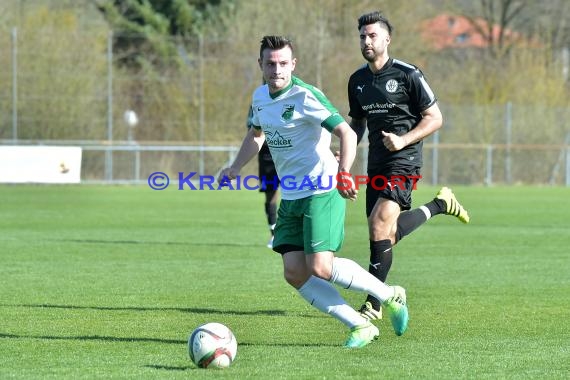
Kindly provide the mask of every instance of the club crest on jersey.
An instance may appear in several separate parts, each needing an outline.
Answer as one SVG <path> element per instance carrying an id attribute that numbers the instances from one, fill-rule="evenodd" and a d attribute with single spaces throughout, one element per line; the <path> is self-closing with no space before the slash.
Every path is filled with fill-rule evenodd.
<path id="1" fill-rule="evenodd" d="M 398 83 L 396 80 L 392 79 L 388 80 L 385 87 L 387 92 L 392 93 L 394 93 L 398 88 Z"/>
<path id="2" fill-rule="evenodd" d="M 292 119 L 294 111 L 295 105 L 293 104 L 284 104 L 283 107 L 281 117 L 282 120 L 287 121 Z"/>

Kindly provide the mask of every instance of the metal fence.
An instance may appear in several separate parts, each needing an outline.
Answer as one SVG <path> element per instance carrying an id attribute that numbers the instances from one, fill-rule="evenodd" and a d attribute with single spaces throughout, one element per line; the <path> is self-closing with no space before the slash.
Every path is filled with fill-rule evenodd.
<path id="1" fill-rule="evenodd" d="M 424 146 L 424 165 L 422 171 L 422 183 L 435 185 L 442 184 L 473 184 L 482 185 L 505 184 L 542 184 L 570 186 L 570 148 L 569 144 L 551 145 L 458 144 L 439 144 L 437 133 Z M 82 183 L 128 184 L 146 184 L 151 173 L 162 172 L 174 179 L 190 174 L 216 176 L 220 169 L 228 164 L 234 159 L 239 147 L 230 145 L 222 146 L 206 146 L 151 144 L 132 142 L 120 142 L 112 144 L 102 141 L 65 141 L 47 140 L 43 141 L 21 140 L 17 145 L 68 146 L 78 146 L 83 149 L 82 172 Z M 366 174 L 367 144 L 360 144 L 352 173 L 357 174 Z M 257 174 L 257 162 L 254 160 L 244 168 L 243 174 Z M 12 145 L 12 140 L 0 140 L 0 145 Z"/>

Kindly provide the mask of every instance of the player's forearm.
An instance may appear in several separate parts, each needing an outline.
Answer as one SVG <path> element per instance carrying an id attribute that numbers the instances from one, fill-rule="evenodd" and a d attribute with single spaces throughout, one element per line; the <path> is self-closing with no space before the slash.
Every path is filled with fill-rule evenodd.
<path id="1" fill-rule="evenodd" d="M 410 145 L 422 140 L 432 134 L 442 126 L 442 118 L 438 117 L 426 116 L 420 122 L 417 126 L 401 137 L 405 140 L 406 146 Z"/>
<path id="2" fill-rule="evenodd" d="M 355 132 L 345 123 L 335 128 L 335 134 L 339 137 L 340 141 L 340 151 L 339 168 L 339 172 L 347 172 L 349 173 L 353 163 L 356 156 L 357 136 Z"/>
<path id="3" fill-rule="evenodd" d="M 244 139 L 236 157 L 230 167 L 239 172 L 259 151 L 264 141 L 264 134 L 257 136 L 253 128 L 248 131 L 248 133 Z"/>
<path id="4" fill-rule="evenodd" d="M 403 136 L 407 146 L 415 143 L 425 138 L 433 133 L 442 126 L 443 122 L 443 117 L 441 112 L 437 103 L 435 103 L 430 107 L 422 112 L 422 119 L 418 125 Z"/>

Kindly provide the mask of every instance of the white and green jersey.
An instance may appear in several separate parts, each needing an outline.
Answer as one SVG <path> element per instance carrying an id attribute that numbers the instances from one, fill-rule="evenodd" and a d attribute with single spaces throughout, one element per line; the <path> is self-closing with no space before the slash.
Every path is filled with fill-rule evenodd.
<path id="1" fill-rule="evenodd" d="M 254 91 L 252 103 L 253 115 L 251 120 L 254 128 L 263 130 L 281 182 L 282 199 L 289 200 L 300 199 L 315 194 L 336 190 L 336 176 L 338 169 L 338 164 L 330 148 L 332 129 L 345 120 L 321 91 L 293 76 L 290 85 L 277 93 L 270 94 L 267 85 L 262 85 Z"/>

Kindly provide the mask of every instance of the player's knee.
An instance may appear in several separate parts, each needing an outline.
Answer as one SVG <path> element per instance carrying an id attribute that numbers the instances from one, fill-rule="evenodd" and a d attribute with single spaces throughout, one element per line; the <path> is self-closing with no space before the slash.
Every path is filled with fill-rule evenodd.
<path id="1" fill-rule="evenodd" d="M 315 266 L 311 268 L 311 274 L 315 276 L 328 281 L 330 279 L 331 275 L 331 268 L 329 268 L 325 266 L 319 265 L 320 266 Z"/>
<path id="2" fill-rule="evenodd" d="M 396 230 L 387 224 L 381 221 L 372 219 L 369 218 L 369 233 L 371 240 L 375 241 L 380 240 L 389 239 L 393 239 Z"/>
<path id="3" fill-rule="evenodd" d="M 309 276 L 306 273 L 306 271 L 299 269 L 284 267 L 284 277 L 287 283 L 297 289 L 301 287 L 305 283 Z"/>

